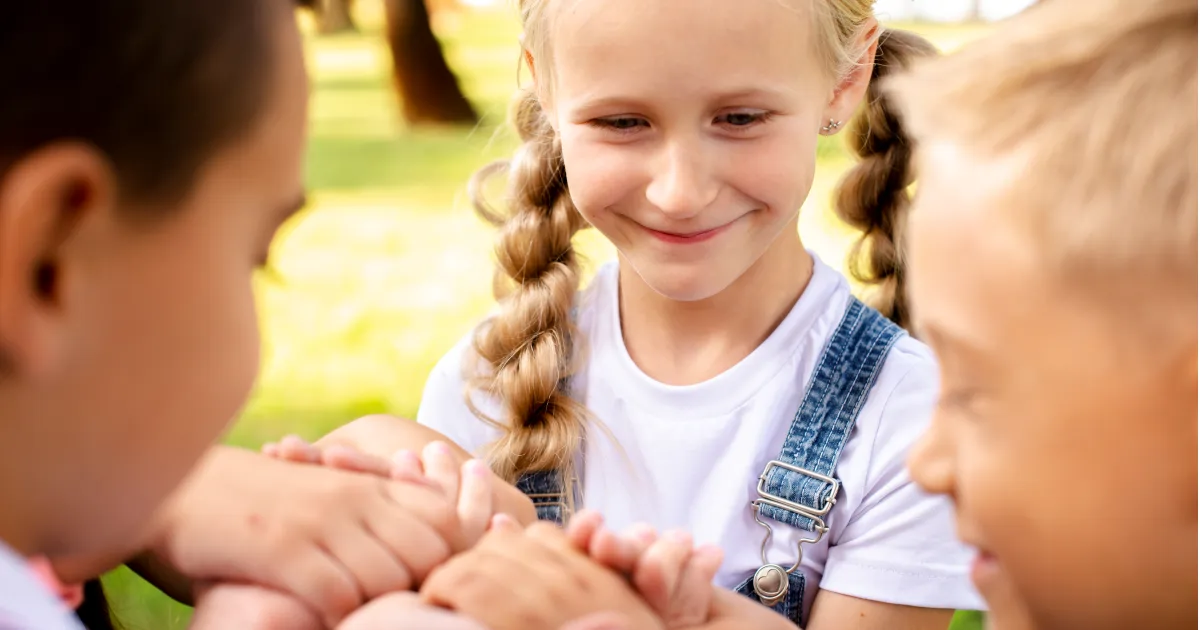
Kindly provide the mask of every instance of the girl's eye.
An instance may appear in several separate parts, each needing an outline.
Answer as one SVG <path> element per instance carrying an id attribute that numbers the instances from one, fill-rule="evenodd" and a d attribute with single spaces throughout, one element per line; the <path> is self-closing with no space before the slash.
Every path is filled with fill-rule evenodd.
<path id="1" fill-rule="evenodd" d="M 753 125 L 758 121 L 758 117 L 754 114 L 747 114 L 743 112 L 742 113 L 732 114 L 725 116 L 725 122 L 736 127 L 743 127 L 747 125 Z"/>
<path id="2" fill-rule="evenodd" d="M 769 118 L 768 112 L 732 112 L 721 116 L 717 118 L 717 123 L 733 127 L 744 128 L 764 122 Z"/>
<path id="3" fill-rule="evenodd" d="M 648 122 L 642 119 L 634 117 L 615 117 L 613 118 L 603 118 L 590 121 L 592 125 L 606 129 L 624 132 L 635 130 L 636 128 L 644 126 L 649 127 Z"/>

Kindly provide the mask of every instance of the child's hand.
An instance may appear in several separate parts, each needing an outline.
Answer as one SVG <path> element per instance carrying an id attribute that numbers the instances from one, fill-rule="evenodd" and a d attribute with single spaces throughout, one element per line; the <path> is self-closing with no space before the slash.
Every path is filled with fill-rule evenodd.
<path id="1" fill-rule="evenodd" d="M 603 527 L 602 518 L 594 512 L 582 511 L 572 520 L 567 529 L 567 536 L 575 547 L 586 551 L 595 561 L 627 575 L 650 606 L 663 620 L 667 628 L 688 628 L 705 623 L 713 592 L 712 581 L 722 561 L 721 549 L 711 546 L 701 546 L 694 549 L 691 537 L 684 532 L 669 532 L 660 539 L 649 526 L 634 526 L 621 537 Z"/>
<path id="2" fill-rule="evenodd" d="M 198 586 L 195 598 L 196 604 L 188 630 L 224 630 L 230 628 L 241 630 L 324 630 L 325 626 L 320 617 L 307 606 L 293 597 L 269 588 L 244 584 L 225 583 L 211 586 Z"/>
<path id="3" fill-rule="evenodd" d="M 594 562 L 576 548 L 563 532 L 552 525 L 538 523 L 523 531 L 509 518 L 498 515 L 491 530 L 476 547 L 453 558 L 432 573 L 421 589 L 422 601 L 462 613 L 495 630 L 557 630 L 563 626 L 598 613 L 615 612 L 620 614 L 626 630 L 655 630 L 663 627 L 658 618 L 629 586 L 622 576 Z M 612 628 L 614 622 L 593 618 L 587 628 Z"/>
<path id="4" fill-rule="evenodd" d="M 296 466 L 232 448 L 218 448 L 203 462 L 199 470 L 167 509 L 154 555 L 176 571 L 194 580 L 234 581 L 261 584 L 294 595 L 317 612 L 329 627 L 370 599 L 392 591 L 412 589 L 423 582 L 433 568 L 468 546 L 459 520 L 454 498 L 428 485 L 397 482 L 325 468 Z"/>
<path id="5" fill-rule="evenodd" d="M 464 616 L 422 602 L 417 594 L 410 592 L 398 592 L 385 595 L 370 602 L 350 616 L 338 626 L 336 630 L 394 630 L 400 628 L 418 628 L 424 630 L 487 630 L 487 628 Z"/>
<path id="6" fill-rule="evenodd" d="M 262 453 L 267 456 L 291 462 L 317 464 L 346 471 L 363 473 L 405 482 L 428 486 L 438 490 L 455 502 L 467 546 L 473 545 L 483 534 L 493 515 L 493 503 L 492 488 L 496 481 L 489 468 L 481 461 L 472 459 L 465 462 L 460 469 L 448 444 L 437 440 L 426 444 L 420 456 L 408 450 L 398 451 L 390 461 L 341 444 L 335 444 L 323 447 L 311 444 L 296 436 L 287 436 L 278 443 L 269 443 L 263 446 Z"/>
<path id="7" fill-rule="evenodd" d="M 415 477 L 428 476 L 437 481 L 437 470 L 421 462 L 416 453 L 424 453 L 431 442 L 440 442 L 446 445 L 454 462 L 459 466 L 472 459 L 472 455 L 452 442 L 444 435 L 426 426 L 394 416 L 374 415 L 358 418 L 332 431 L 310 446 L 298 438 L 290 437 L 277 444 L 263 447 L 268 454 L 315 463 L 323 463 L 344 468 L 386 476 L 397 476 L 415 481 Z M 497 478 L 493 478 L 493 496 L 492 503 L 495 512 L 506 513 L 525 526 L 536 521 L 536 511 L 531 500 L 515 487 Z"/>

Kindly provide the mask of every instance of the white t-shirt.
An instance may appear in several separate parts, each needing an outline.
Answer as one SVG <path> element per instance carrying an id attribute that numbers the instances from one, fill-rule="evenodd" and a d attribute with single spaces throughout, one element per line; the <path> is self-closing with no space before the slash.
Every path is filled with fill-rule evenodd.
<path id="1" fill-rule="evenodd" d="M 46 590 L 28 566 L 27 561 L 0 541 L 0 630 L 84 630 L 78 620 L 53 594 Z"/>
<path id="2" fill-rule="evenodd" d="M 682 527 L 700 543 L 717 544 L 727 558 L 715 579 L 720 586 L 734 589 L 762 565 L 760 549 L 766 531 L 754 521 L 749 506 L 765 464 L 777 457 L 821 352 L 838 325 L 852 295 L 841 274 L 818 260 L 809 286 L 777 329 L 751 354 L 729 370 L 705 382 L 686 386 L 665 385 L 645 375 L 630 358 L 621 334 L 616 263 L 605 265 L 580 297 L 577 323 L 586 342 L 587 364 L 573 383 L 573 389 L 620 447 L 615 446 L 602 431 L 589 428 L 581 477 L 583 506 L 602 512 L 608 525 L 618 530 L 642 521 L 660 530 Z M 929 422 L 938 389 L 936 361 L 927 347 L 905 334 L 888 355 L 835 468 L 843 489 L 826 521 L 830 530 L 817 545 L 805 545 L 802 569 L 806 576 L 805 617 L 818 588 L 875 601 L 932 608 L 983 609 L 982 602 L 968 580 L 971 551 L 956 540 L 949 501 L 923 493 L 910 479 L 904 466 L 907 452 Z M 499 433 L 472 414 L 465 402 L 463 366 L 472 347 L 470 334 L 437 363 L 426 385 L 417 420 L 439 431 L 469 451 L 478 452 Z M 812 534 L 771 520 L 774 533 L 767 558 L 788 568 L 795 561 L 797 541 Z M 498 418 L 496 403 L 475 392 L 473 399 L 483 412 Z"/>

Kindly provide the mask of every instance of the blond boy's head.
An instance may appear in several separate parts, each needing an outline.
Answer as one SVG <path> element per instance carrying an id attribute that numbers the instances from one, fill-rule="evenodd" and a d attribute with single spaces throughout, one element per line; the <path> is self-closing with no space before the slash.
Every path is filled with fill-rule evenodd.
<path id="1" fill-rule="evenodd" d="M 988 37 L 946 58 L 928 64 L 894 85 L 918 144 L 921 179 L 910 231 L 915 322 L 941 358 L 944 391 L 932 429 L 912 458 L 913 476 L 926 487 L 956 499 L 961 536 L 983 550 L 974 575 L 1000 627 L 1028 622 L 1042 628 L 1170 627 L 1196 617 L 1197 10 L 1195 1 L 1046 0 Z"/>

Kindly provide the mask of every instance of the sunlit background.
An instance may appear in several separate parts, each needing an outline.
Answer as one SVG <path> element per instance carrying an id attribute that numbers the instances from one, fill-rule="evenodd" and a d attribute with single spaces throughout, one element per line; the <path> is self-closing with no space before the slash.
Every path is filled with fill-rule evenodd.
<path id="1" fill-rule="evenodd" d="M 355 417 L 378 412 L 414 416 L 426 374 L 445 351 L 490 309 L 492 230 L 473 215 L 464 187 L 471 173 L 493 159 L 507 157 L 516 142 L 504 127 L 506 104 L 518 82 L 518 28 L 511 3 L 486 0 L 428 0 L 429 21 L 449 65 L 479 116 L 478 124 L 416 127 L 405 124 L 392 78 L 392 62 L 386 38 L 383 0 L 354 0 L 351 30 L 323 34 L 311 12 L 300 12 L 313 87 L 307 171 L 311 205 L 284 229 L 272 253 L 273 269 L 258 280 L 265 348 L 263 372 L 258 390 L 227 439 L 233 444 L 254 448 L 290 432 L 312 439 Z M 985 32 L 986 20 L 1011 15 L 1031 0 L 880 0 L 879 13 L 923 34 L 946 51 Z M 802 213 L 800 230 L 807 245 L 828 262 L 839 266 L 854 235 L 829 212 L 830 193 L 849 161 L 837 138 L 822 141 L 815 185 Z M 185 628 L 190 611 L 173 603 L 122 569 L 106 578 L 117 618 L 127 630 Z M 579 239 L 582 251 L 597 264 L 612 257 L 611 248 L 596 233 L 586 232 Z M 981 628 L 978 615 L 959 616 L 955 630 Z M 315 0 L 319 8 L 332 0 Z"/>

